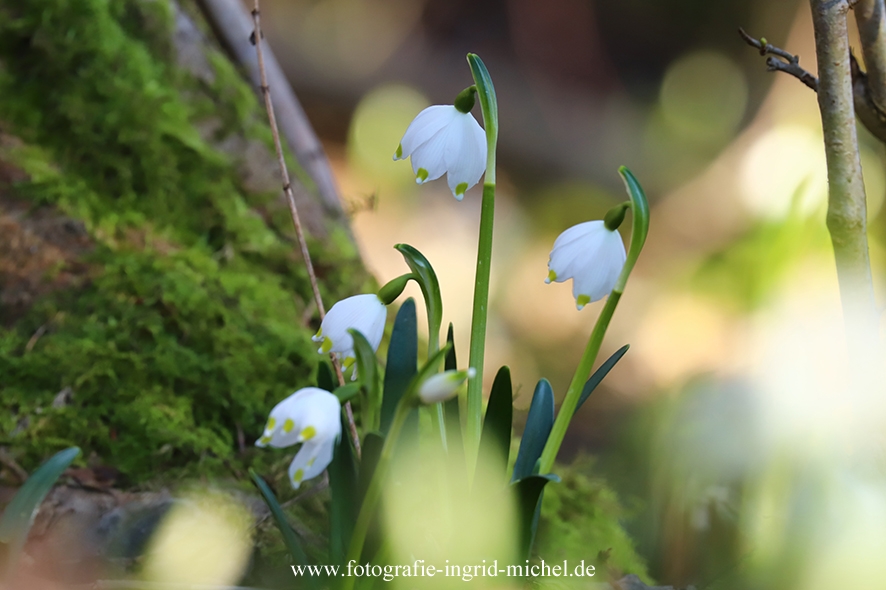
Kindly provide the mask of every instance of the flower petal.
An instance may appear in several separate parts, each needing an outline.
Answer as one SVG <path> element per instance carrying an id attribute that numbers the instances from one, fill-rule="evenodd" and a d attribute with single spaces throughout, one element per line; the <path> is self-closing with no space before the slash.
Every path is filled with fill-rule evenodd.
<path id="1" fill-rule="evenodd" d="M 297 391 L 279 403 L 272 409 L 262 436 L 255 444 L 260 447 L 269 446 L 280 448 L 290 446 L 303 441 L 320 441 L 338 437 L 341 431 L 340 403 L 337 397 L 325 390 L 314 387 L 308 387 Z"/>
<path id="2" fill-rule="evenodd" d="M 336 439 L 327 441 L 303 444 L 291 463 L 289 469 L 289 480 L 294 489 L 298 489 L 303 481 L 315 477 L 323 472 L 332 461 Z"/>
<path id="3" fill-rule="evenodd" d="M 406 159 L 420 146 L 428 141 L 451 122 L 455 115 L 460 113 L 451 105 L 433 105 L 420 112 L 410 124 L 407 129 L 394 156 L 395 160 Z"/>
<path id="4" fill-rule="evenodd" d="M 610 293 L 616 282 L 626 259 L 626 252 L 618 232 L 607 231 L 602 235 L 603 239 L 599 242 L 596 253 L 592 256 L 576 264 L 573 282 L 573 294 L 580 310 L 583 306 L 583 302 L 579 299 L 583 295 L 587 296 L 591 302 L 601 299 Z"/>
<path id="5" fill-rule="evenodd" d="M 470 113 L 459 114 L 450 125 L 451 132 L 448 137 L 448 144 L 444 152 L 444 158 L 447 170 L 447 180 L 454 197 L 459 201 L 463 198 L 465 191 L 477 184 L 486 168 L 487 148 L 485 133 L 476 120 Z"/>
<path id="6" fill-rule="evenodd" d="M 328 311 L 314 340 L 322 343 L 318 352 L 325 353 L 333 352 L 353 355 L 353 339 L 348 330 L 354 329 L 362 333 L 374 348 L 377 349 L 383 334 L 387 311 L 385 306 L 376 294 L 363 294 L 344 299 L 338 302 Z"/>
<path id="7" fill-rule="evenodd" d="M 451 126 L 446 126 L 414 150 L 411 157 L 412 168 L 416 178 L 416 182 L 420 184 L 438 179 L 447 171 L 445 159 L 445 153 L 449 140 L 449 136 L 453 131 Z"/>

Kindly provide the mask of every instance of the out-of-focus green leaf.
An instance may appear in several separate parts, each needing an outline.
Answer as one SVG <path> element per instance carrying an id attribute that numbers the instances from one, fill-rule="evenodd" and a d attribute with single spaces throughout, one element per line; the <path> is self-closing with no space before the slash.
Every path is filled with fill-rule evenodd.
<path id="1" fill-rule="evenodd" d="M 349 436 L 342 435 L 336 446 L 333 459 L 328 468 L 329 482 L 331 492 L 330 515 L 330 558 L 332 563 L 341 564 L 345 557 L 358 510 L 358 498 L 357 475 L 354 453 Z M 348 431 L 348 423 L 343 417 L 342 422 L 342 430 L 344 434 Z"/>
<path id="2" fill-rule="evenodd" d="M 334 374 L 330 363 L 326 361 L 322 361 L 318 363 L 317 384 L 318 388 L 331 392 L 336 388 L 337 380 Z"/>
<path id="3" fill-rule="evenodd" d="M 543 378 L 538 383 L 535 389 L 526 422 L 513 472 L 511 481 L 514 482 L 529 476 L 533 474 L 538 460 L 544 448 L 553 425 L 555 407 L 553 391 L 549 382 Z"/>
<path id="4" fill-rule="evenodd" d="M 461 428 L 459 397 L 457 396 L 443 403 L 447 437 L 448 451 L 454 465 L 464 463 L 464 455 L 463 438 Z M 454 344 L 454 333 L 453 326 L 450 322 L 447 335 L 447 343 L 450 347 L 445 359 L 444 370 L 457 370 L 457 362 Z"/>
<path id="5" fill-rule="evenodd" d="M 291 556 L 296 563 L 300 565 L 308 565 L 308 559 L 302 548 L 294 531 L 288 521 L 275 495 L 266 482 L 254 470 L 250 469 L 249 472 L 254 483 L 262 495 L 269 508 L 277 526 L 281 533 L 285 544 Z M 307 582 L 314 585 L 317 582 Z"/>
<path id="6" fill-rule="evenodd" d="M 520 554 L 529 559 L 532 545 L 534 541 L 540 516 L 541 499 L 544 488 L 549 482 L 559 482 L 560 478 L 552 473 L 544 475 L 531 475 L 521 479 L 512 485 L 516 488 L 520 521 Z"/>
<path id="7" fill-rule="evenodd" d="M 78 447 L 71 447 L 56 454 L 40 466 L 25 482 L 7 506 L 0 520 L 0 542 L 7 544 L 7 556 L 5 572 L 11 572 L 26 541 L 34 519 L 44 499 L 62 473 L 81 452 Z"/>

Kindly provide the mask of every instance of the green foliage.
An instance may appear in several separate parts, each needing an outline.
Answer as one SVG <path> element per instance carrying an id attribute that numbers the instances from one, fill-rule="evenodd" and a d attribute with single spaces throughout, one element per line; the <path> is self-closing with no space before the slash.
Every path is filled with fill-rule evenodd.
<path id="1" fill-rule="evenodd" d="M 294 250 L 290 219 L 277 190 L 254 192 L 242 186 L 234 156 L 218 149 L 231 134 L 243 134 L 247 140 L 270 146 L 263 112 L 249 87 L 221 54 L 210 50 L 211 77 L 198 77 L 175 66 L 171 10 L 167 1 L 109 0 L 39 0 L 24 3 L 0 0 L 0 126 L 26 143 L 21 149 L 0 145 L 0 159 L 23 170 L 30 177 L 6 194 L 39 207 L 51 206 L 84 223 L 95 246 L 81 261 L 89 267 L 81 284 L 40 298 L 24 317 L 5 318 L 9 327 L 0 329 L 0 443 L 10 445 L 25 469 L 36 467 L 50 452 L 75 444 L 117 468 L 135 482 L 202 471 L 220 472 L 251 456 L 236 453 L 238 429 L 249 443 L 258 436 L 269 407 L 308 381 L 318 359 L 302 319 L 311 294 L 303 264 Z M 310 244 L 327 300 L 362 290 L 368 278 L 342 228 L 331 228 L 326 242 Z M 71 405 L 53 408 L 55 395 L 66 386 L 74 390 Z M 26 343 L 41 326 L 47 329 L 30 351 Z M 269 452 L 262 461 L 276 461 L 283 456 Z"/>
<path id="2" fill-rule="evenodd" d="M 557 469 L 562 482 L 545 486 L 542 504 L 541 519 L 534 552 L 550 564 L 567 559 L 572 563 L 577 563 L 582 559 L 596 566 L 599 577 L 605 579 L 604 567 L 610 567 L 618 572 L 633 573 L 648 582 L 646 566 L 635 550 L 633 542 L 622 527 L 621 520 L 627 516 L 615 493 L 603 480 L 592 475 L 592 461 L 586 458 L 577 460 L 572 466 Z"/>

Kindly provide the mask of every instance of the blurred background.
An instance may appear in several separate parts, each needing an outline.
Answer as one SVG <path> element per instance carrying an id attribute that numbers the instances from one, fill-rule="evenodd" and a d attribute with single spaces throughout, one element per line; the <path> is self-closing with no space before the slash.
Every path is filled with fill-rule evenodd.
<path id="1" fill-rule="evenodd" d="M 809 2 L 753 0 L 544 0 L 264 0 L 265 32 L 331 159 L 365 261 L 381 283 L 406 271 L 393 245 L 405 241 L 422 251 L 434 264 L 444 289 L 444 321 L 455 324 L 457 350 L 466 355 L 479 214 L 479 186 L 457 203 L 442 180 L 416 187 L 409 164 L 391 160 L 405 127 L 426 105 L 447 103 L 472 82 L 464 55 L 478 52 L 493 76 L 500 104 L 499 173 L 487 378 L 503 363 L 513 370 L 520 408 L 527 408 L 536 380 L 545 375 L 562 396 L 601 305 L 576 311 L 569 284 L 544 285 L 547 257 L 556 235 L 575 223 L 598 218 L 625 197 L 616 168 L 624 163 L 641 179 L 653 206 L 649 240 L 612 323 L 601 356 L 629 342 L 632 348 L 573 422 L 561 459 L 566 462 L 585 452 L 598 456 L 596 467 L 619 490 L 632 518 L 626 523 L 656 579 L 715 588 L 751 562 L 770 580 L 791 579 L 806 565 L 789 533 L 822 540 L 821 555 L 860 558 L 856 549 L 827 545 L 843 538 L 826 528 L 811 534 L 808 522 L 829 522 L 816 503 L 836 476 L 828 469 L 807 471 L 808 465 L 846 464 L 836 447 L 865 464 L 877 454 L 866 437 L 882 424 L 862 396 L 850 412 L 829 385 L 841 357 L 840 313 L 833 259 L 825 227 L 826 175 L 816 95 L 792 77 L 765 72 L 764 60 L 737 36 L 738 26 L 801 57 L 801 66 L 816 71 Z M 883 146 L 860 129 L 875 276 L 882 273 L 883 199 L 886 192 Z M 801 587 L 823 587 L 857 566 L 825 561 Z M 854 526 L 846 515 L 841 530 Z"/>

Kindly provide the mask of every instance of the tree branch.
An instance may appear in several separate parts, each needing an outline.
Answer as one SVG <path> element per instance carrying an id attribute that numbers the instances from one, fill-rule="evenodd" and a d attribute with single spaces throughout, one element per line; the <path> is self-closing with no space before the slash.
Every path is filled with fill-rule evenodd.
<path id="1" fill-rule="evenodd" d="M 854 7 L 854 11 L 865 63 L 869 96 L 872 102 L 881 113 L 886 107 L 886 5 L 883 0 L 858 0 Z"/>
<path id="2" fill-rule="evenodd" d="M 761 56 L 769 55 L 766 61 L 768 71 L 781 71 L 793 76 L 802 82 L 808 87 L 817 92 L 819 84 L 818 79 L 799 65 L 799 57 L 772 45 L 764 38 L 758 40 L 750 36 L 742 27 L 738 31 L 743 40 L 749 45 L 759 50 Z"/>
<path id="3" fill-rule="evenodd" d="M 858 62 L 850 52 L 850 68 L 855 111 L 858 118 L 869 132 L 882 142 L 886 143 L 886 109 L 880 108 L 877 102 L 873 97 L 870 79 L 868 75 L 860 69 Z M 819 84 L 818 78 L 799 66 L 799 57 L 768 43 L 765 38 L 756 39 L 739 27 L 739 34 L 747 44 L 759 50 L 760 54 L 769 56 L 766 62 L 768 71 L 780 71 L 788 74 L 798 79 L 811 89 L 817 92 Z"/>
<path id="4" fill-rule="evenodd" d="M 834 250 L 844 314 L 850 333 L 850 341 L 856 341 L 855 335 L 865 333 L 876 317 L 866 231 L 866 199 L 857 140 L 847 23 L 849 5 L 846 0 L 811 0 L 817 59 L 819 66 L 818 100 L 821 114 L 828 173 L 829 194 L 827 224 Z"/>

